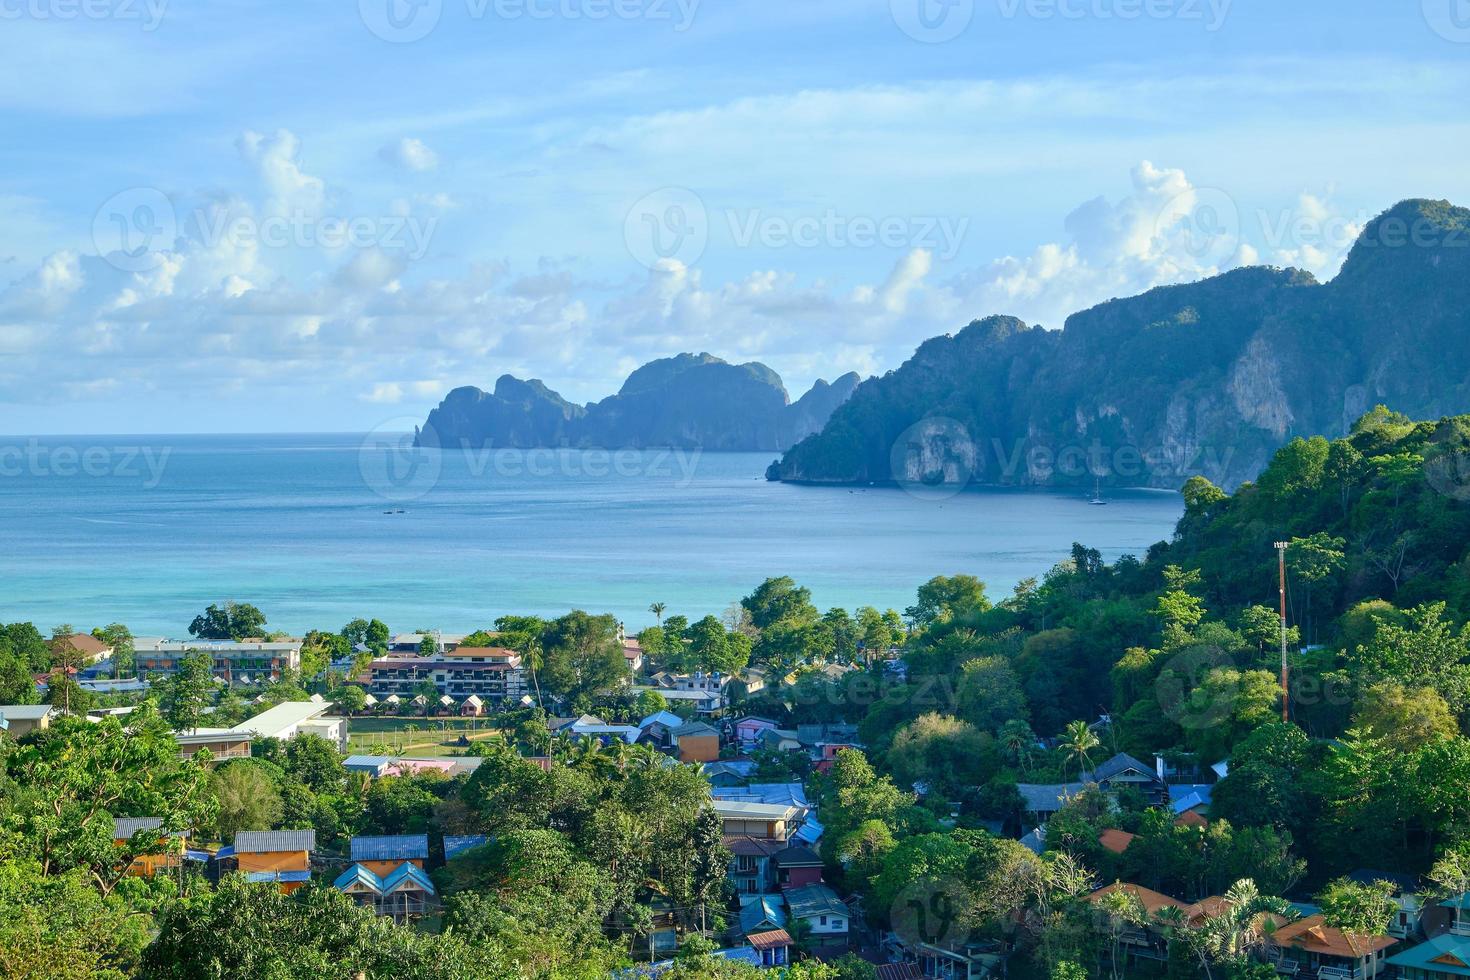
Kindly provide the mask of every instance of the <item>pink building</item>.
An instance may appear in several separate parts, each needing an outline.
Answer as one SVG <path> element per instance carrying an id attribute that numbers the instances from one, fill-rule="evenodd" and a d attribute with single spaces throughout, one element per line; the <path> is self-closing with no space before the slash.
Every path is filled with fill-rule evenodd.
<path id="1" fill-rule="evenodd" d="M 779 727 L 777 723 L 769 719 L 752 716 L 746 716 L 735 723 L 735 736 L 738 743 L 743 747 L 749 747 L 755 743 L 763 731 L 775 730 Z"/>

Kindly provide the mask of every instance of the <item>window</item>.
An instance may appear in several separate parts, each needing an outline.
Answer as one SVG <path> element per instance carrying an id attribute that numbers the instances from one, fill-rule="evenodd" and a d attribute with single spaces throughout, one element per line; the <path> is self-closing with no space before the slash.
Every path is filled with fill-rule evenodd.
<path id="1" fill-rule="evenodd" d="M 828 917 L 825 915 L 821 915 L 818 923 L 822 926 L 826 926 L 828 923 Z"/>

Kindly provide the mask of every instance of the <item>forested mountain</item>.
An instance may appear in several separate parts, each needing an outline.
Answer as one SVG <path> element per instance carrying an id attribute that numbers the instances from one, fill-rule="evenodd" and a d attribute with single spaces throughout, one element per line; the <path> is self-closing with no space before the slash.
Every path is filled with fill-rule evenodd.
<path id="1" fill-rule="evenodd" d="M 1061 331 L 1047 331 L 1006 316 L 977 320 L 956 335 L 929 339 L 903 366 L 861 386 L 820 432 L 791 450 L 769 470 L 772 480 L 826 483 L 910 481 L 1026 485 L 1147 485 L 1174 489 L 1197 473 L 1228 489 L 1255 476 L 1278 448 L 1295 435 L 1341 436 L 1372 405 L 1384 402 L 1418 419 L 1470 410 L 1470 212 L 1443 202 L 1405 201 L 1369 223 L 1337 277 L 1325 285 L 1297 269 L 1242 268 L 1198 283 L 1160 288 L 1074 314 Z"/>
<path id="2" fill-rule="evenodd" d="M 567 401 L 539 381 L 523 381 L 507 375 L 500 378 L 492 394 L 473 387 L 457 388 L 431 413 L 419 439 L 420 445 L 523 448 L 546 447 L 615 448 L 668 447 L 722 451 L 781 451 L 817 431 L 859 384 L 857 374 L 844 375 L 831 384 L 820 380 L 799 400 L 791 404 L 781 378 L 766 365 L 753 362 L 736 366 L 704 352 L 656 360 L 633 371 L 617 394 L 584 407 Z"/>
<path id="3" fill-rule="evenodd" d="M 876 700 L 854 680 L 797 697 L 799 722 L 839 716 L 858 721 L 868 753 L 902 790 L 918 784 L 940 799 L 961 800 L 964 814 L 1028 830 L 1016 783 L 1060 783 L 1119 751 L 1202 769 L 1228 758 L 1230 775 L 1215 785 L 1208 834 L 1177 826 L 1132 800 L 1116 811 L 1084 797 L 1051 819 L 1046 846 L 1081 860 L 1100 884 L 1120 879 L 1196 900 L 1247 876 L 1274 893 L 1302 894 L 1362 866 L 1418 876 L 1453 849 L 1470 847 L 1470 459 L 1470 416 L 1416 423 L 1382 408 L 1365 415 L 1345 440 L 1292 440 L 1260 475 L 1230 496 L 1200 477 L 1185 486 L 1187 509 L 1173 540 L 1109 566 L 1083 545 L 1046 575 L 993 604 L 977 581 L 961 576 L 938 578 L 921 589 L 907 651 L 908 679 Z M 1292 724 L 1280 724 L 1276 541 L 1286 541 Z M 889 829 L 900 842 L 890 858 L 865 861 L 851 887 L 877 895 L 891 887 L 892 866 L 914 857 L 901 838 L 911 817 L 895 812 Z M 840 808 L 824 813 L 837 855 L 878 833 L 858 826 Z M 1139 835 L 1121 856 L 1098 847 L 1098 832 L 1111 827 Z"/>

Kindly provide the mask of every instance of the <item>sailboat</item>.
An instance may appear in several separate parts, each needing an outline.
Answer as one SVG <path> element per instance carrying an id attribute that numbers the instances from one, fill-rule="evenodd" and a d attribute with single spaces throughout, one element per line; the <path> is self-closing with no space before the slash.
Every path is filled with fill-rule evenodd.
<path id="1" fill-rule="evenodd" d="M 1100 478 L 1096 478 L 1094 494 L 1092 498 L 1088 503 L 1092 506 L 1107 506 L 1109 502 L 1102 498 L 1100 484 Z"/>

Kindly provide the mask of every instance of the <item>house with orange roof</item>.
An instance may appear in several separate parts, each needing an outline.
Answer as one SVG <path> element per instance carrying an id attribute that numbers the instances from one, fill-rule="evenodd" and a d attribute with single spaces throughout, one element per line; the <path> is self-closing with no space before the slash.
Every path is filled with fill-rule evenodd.
<path id="1" fill-rule="evenodd" d="M 1100 845 L 1105 849 L 1115 854 L 1122 855 L 1136 838 L 1134 834 L 1115 828 L 1110 828 L 1101 832 L 1098 839 Z"/>
<path id="2" fill-rule="evenodd" d="M 1384 953 L 1398 941 L 1390 936 L 1371 936 L 1352 933 L 1327 925 L 1322 915 L 1317 914 L 1279 927 L 1267 936 L 1278 971 L 1288 976 L 1311 977 L 1321 980 L 1368 980 L 1386 974 Z"/>

